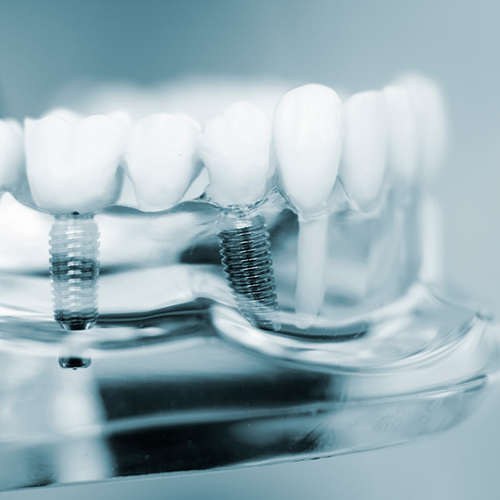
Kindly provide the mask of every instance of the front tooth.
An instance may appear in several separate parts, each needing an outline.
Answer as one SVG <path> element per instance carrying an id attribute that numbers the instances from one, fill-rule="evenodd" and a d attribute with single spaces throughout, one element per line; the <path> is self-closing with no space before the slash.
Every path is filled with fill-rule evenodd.
<path id="1" fill-rule="evenodd" d="M 119 180 L 117 174 L 117 169 L 126 144 L 126 125 L 119 121 L 108 116 L 96 115 L 70 123 L 66 120 L 57 116 L 46 116 L 38 120 L 25 119 L 25 141 L 27 172 L 33 198 L 38 207 L 54 214 L 73 212 L 86 213 L 93 212 L 113 203 L 118 194 Z"/>
<path id="2" fill-rule="evenodd" d="M 127 155 L 128 172 L 133 183 L 140 209 L 148 211 L 157 211 L 167 209 L 180 201 L 199 171 L 197 151 L 197 145 L 199 130 L 193 125 L 185 120 L 173 115 L 163 113 L 151 115 L 137 122 L 133 127 Z"/>
<path id="3" fill-rule="evenodd" d="M 281 182 L 289 198 L 304 218 L 309 218 L 325 211 L 328 198 L 337 177 L 341 149 L 342 105 L 340 99 L 332 89 L 321 85 L 309 84 L 295 89 L 285 94 L 278 103 L 274 116 L 273 135 L 273 143 L 279 167 Z"/>
<path id="4" fill-rule="evenodd" d="M 9 190 L 13 189 L 22 180 L 22 166 L 24 157 L 23 138 L 23 134 L 22 129 L 19 123 L 13 120 L 0 121 L 0 191 Z"/>
<path id="5" fill-rule="evenodd" d="M 342 140 L 342 105 L 340 99 L 332 89 L 319 85 L 306 85 L 286 93 L 279 102 L 275 111 L 273 129 L 273 142 L 279 168 L 281 183 L 288 197 L 299 213 L 299 225 L 295 306 L 298 319 L 297 326 L 305 328 L 319 312 L 324 299 L 324 276 L 326 263 L 328 214 L 330 208 L 328 202 L 338 171 Z"/>
<path id="6" fill-rule="evenodd" d="M 220 205 L 249 205 L 261 199 L 265 193 L 268 178 L 271 174 L 270 159 L 270 150 L 271 130 L 269 121 L 265 112 L 251 103 L 240 101 L 223 110 L 222 114 L 206 122 L 205 131 L 201 140 L 200 155 L 207 168 L 210 179 L 210 183 L 207 189 L 207 193 L 211 199 Z"/>
<path id="7" fill-rule="evenodd" d="M 407 90 L 399 86 L 392 85 L 385 87 L 382 91 L 386 105 L 388 125 L 388 163 L 399 178 L 406 184 L 415 177 L 417 166 L 417 144 L 415 115 L 413 111 L 409 95 Z"/>
<path id="8" fill-rule="evenodd" d="M 348 195 L 362 210 L 366 210 L 377 196 L 380 191 L 385 172 L 387 151 L 387 120 L 384 99 L 381 92 L 371 91 L 353 95 L 345 104 L 345 132 L 342 162 L 339 176 Z"/>
<path id="9" fill-rule="evenodd" d="M 417 75 L 407 75 L 396 82 L 401 86 L 407 90 L 410 97 L 413 110 L 416 118 L 417 134 L 419 145 L 419 155 L 423 170 L 424 175 L 428 178 L 432 178 L 436 173 L 441 165 L 445 154 L 447 138 L 447 123 L 445 107 L 439 86 L 427 78 Z"/>

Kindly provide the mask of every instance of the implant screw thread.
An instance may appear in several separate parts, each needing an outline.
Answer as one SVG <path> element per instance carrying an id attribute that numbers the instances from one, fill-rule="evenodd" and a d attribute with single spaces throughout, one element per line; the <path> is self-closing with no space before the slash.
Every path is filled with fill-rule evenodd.
<path id="1" fill-rule="evenodd" d="M 97 301 L 99 269 L 99 231 L 92 214 L 81 215 L 77 213 L 66 215 L 57 215 L 50 233 L 50 272 L 52 284 L 54 307 L 54 318 L 65 330 L 85 330 L 90 328 L 96 323 L 98 315 Z"/>
<path id="2" fill-rule="evenodd" d="M 271 257 L 270 238 L 264 217 L 260 215 L 248 216 L 234 212 L 230 214 L 224 213 L 219 222 L 223 229 L 219 233 L 220 250 L 225 275 L 232 290 L 239 309 L 242 314 L 250 323 L 260 328 L 276 331 L 280 329 L 280 324 Z"/>

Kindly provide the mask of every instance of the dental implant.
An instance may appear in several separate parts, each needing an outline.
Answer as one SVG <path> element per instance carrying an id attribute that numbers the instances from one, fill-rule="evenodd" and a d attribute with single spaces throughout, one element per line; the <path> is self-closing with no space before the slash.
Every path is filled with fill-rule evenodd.
<path id="1" fill-rule="evenodd" d="M 221 229 L 218 234 L 223 267 L 227 281 L 234 294 L 235 299 L 240 311 L 251 323 L 260 328 L 278 331 L 280 326 L 271 255 L 270 237 L 265 218 L 259 214 L 247 214 L 240 206 L 234 209 L 224 210 L 219 220 L 219 225 Z"/>
<path id="2" fill-rule="evenodd" d="M 54 215 L 55 219 L 50 235 L 50 273 L 52 285 L 55 320 L 67 331 L 87 330 L 95 325 L 98 317 L 99 241 L 99 230 L 94 218 L 95 212 L 114 203 L 119 195 L 120 180 L 117 170 L 126 146 L 126 125 L 119 120 L 106 116 L 94 116 L 83 118 L 69 111 L 62 114 L 59 109 L 57 114 L 48 115 L 38 120 L 27 119 L 25 123 L 25 142 L 27 173 L 33 199 L 37 207 Z"/>
<path id="3" fill-rule="evenodd" d="M 221 214 L 218 221 L 220 250 L 225 275 L 241 314 L 253 325 L 263 329 L 280 330 L 279 314 L 272 266 L 270 238 L 264 216 L 259 213 L 258 206 L 265 196 L 268 179 L 272 176 L 270 156 L 271 126 L 264 110 L 248 102 L 237 102 L 206 123 L 204 133 L 201 139 L 200 155 L 208 170 L 210 181 L 207 191 L 207 197 L 221 208 Z"/>
<path id="4" fill-rule="evenodd" d="M 99 242 L 99 230 L 92 214 L 81 214 L 74 212 L 68 215 L 64 214 L 54 216 L 55 220 L 50 233 L 50 272 L 52 284 L 54 307 L 54 318 L 65 330 L 86 330 L 94 326 L 98 317 Z"/>

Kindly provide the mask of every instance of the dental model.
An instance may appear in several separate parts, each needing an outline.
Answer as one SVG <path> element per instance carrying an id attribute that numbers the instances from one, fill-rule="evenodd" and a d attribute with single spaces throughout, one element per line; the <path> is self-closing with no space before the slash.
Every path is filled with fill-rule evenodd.
<path id="1" fill-rule="evenodd" d="M 21 182 L 23 171 L 22 166 L 24 158 L 23 137 L 23 132 L 20 124 L 14 120 L 0 120 L 0 192 L 11 191 L 15 189 Z"/>
<path id="2" fill-rule="evenodd" d="M 311 84 L 294 89 L 285 94 L 278 103 L 274 117 L 273 131 L 274 149 L 278 162 L 281 184 L 286 196 L 295 208 L 299 217 L 299 227 L 295 305 L 297 314 L 300 319 L 297 325 L 305 328 L 319 312 L 324 299 L 324 280 L 327 246 L 327 235 L 328 215 L 331 209 L 329 200 L 338 172 L 342 141 L 342 104 L 336 93 L 328 87 Z"/>
<path id="3" fill-rule="evenodd" d="M 382 92 L 370 91 L 356 94 L 349 98 L 345 104 L 344 127 L 344 141 L 339 176 L 346 192 L 357 208 L 364 212 L 369 210 L 380 192 L 385 173 L 387 152 L 387 122 L 385 101 Z"/>
<path id="4" fill-rule="evenodd" d="M 153 212 L 168 209 L 180 201 L 200 170 L 197 152 L 199 129 L 193 124 L 175 115 L 162 113 L 148 116 L 137 122 L 133 127 L 129 146 L 126 154 L 128 173 L 132 181 L 140 210 Z"/>
<path id="5" fill-rule="evenodd" d="M 270 163 L 271 126 L 264 110 L 247 102 L 238 102 L 224 110 L 221 114 L 206 122 L 204 133 L 201 140 L 200 155 L 208 170 L 210 181 L 206 193 L 209 198 L 223 209 L 219 224 L 223 227 L 219 233 L 222 260 L 227 278 L 241 312 L 251 323 L 259 327 L 276 330 L 280 328 L 270 249 L 269 235 L 264 217 L 258 213 L 256 205 L 264 198 L 267 188 L 267 183 L 273 172 Z"/>
<path id="6" fill-rule="evenodd" d="M 98 318 L 97 295 L 97 285 L 99 273 L 99 231 L 94 219 L 95 212 L 113 203 L 119 195 L 120 178 L 117 174 L 117 169 L 126 145 L 126 125 L 117 119 L 101 115 L 82 118 L 72 113 L 58 110 L 55 115 L 49 115 L 37 120 L 25 119 L 25 142 L 27 173 L 33 199 L 38 208 L 55 215 L 55 222 L 51 231 L 50 266 L 54 299 L 54 317 L 65 330 L 84 330 L 92 327 Z"/>

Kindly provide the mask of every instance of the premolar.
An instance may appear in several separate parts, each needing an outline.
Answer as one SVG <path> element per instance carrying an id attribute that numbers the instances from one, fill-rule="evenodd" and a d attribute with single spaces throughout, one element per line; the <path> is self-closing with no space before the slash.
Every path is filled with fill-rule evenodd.
<path id="1" fill-rule="evenodd" d="M 271 128 L 267 116 L 263 110 L 250 103 L 241 101 L 223 110 L 222 114 L 206 122 L 204 133 L 201 140 L 200 154 L 209 172 L 210 183 L 207 189 L 207 194 L 213 201 L 222 206 L 235 205 L 250 205 L 261 199 L 265 195 L 268 178 L 274 173 L 270 163 L 270 152 Z"/>
<path id="2" fill-rule="evenodd" d="M 180 201 L 199 171 L 197 148 L 199 129 L 187 121 L 174 115 L 162 113 L 151 115 L 139 121 L 133 126 L 130 142 L 126 156 L 129 176 L 132 180 L 140 209 L 148 211 L 157 211 L 167 209 Z"/>

